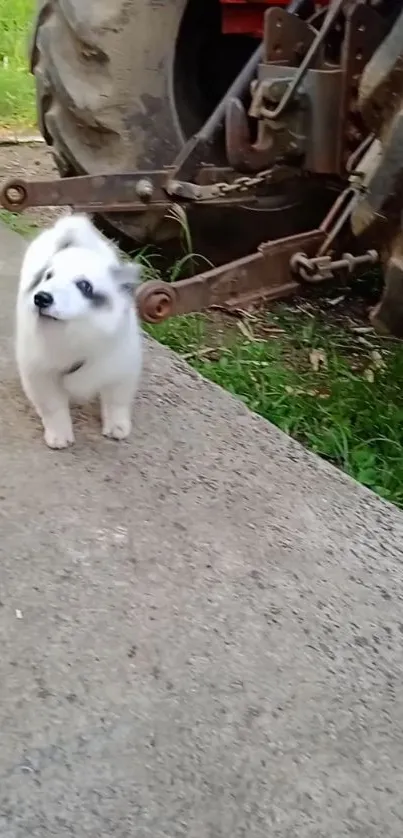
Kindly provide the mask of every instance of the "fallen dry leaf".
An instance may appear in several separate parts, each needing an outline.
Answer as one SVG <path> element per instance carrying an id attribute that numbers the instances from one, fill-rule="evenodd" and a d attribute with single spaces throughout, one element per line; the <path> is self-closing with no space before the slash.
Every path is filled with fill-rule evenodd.
<path id="1" fill-rule="evenodd" d="M 373 344 L 364 337 L 360 335 L 357 339 L 357 343 L 364 346 L 368 348 L 372 348 L 373 346 Z"/>
<path id="2" fill-rule="evenodd" d="M 371 352 L 371 357 L 373 362 L 376 369 L 382 369 L 386 366 L 383 358 L 381 353 L 377 350 L 375 350 Z"/>
<path id="3" fill-rule="evenodd" d="M 334 306 L 338 305 L 340 303 L 345 300 L 345 295 L 342 295 L 335 298 L 328 298 L 326 301 L 329 305 Z"/>
<path id="4" fill-rule="evenodd" d="M 239 329 L 247 340 L 254 341 L 255 339 L 254 335 L 249 325 L 243 320 L 240 320 L 236 322 Z"/>
<path id="5" fill-rule="evenodd" d="M 327 369 L 327 358 L 326 354 L 323 350 L 315 349 L 310 352 L 309 359 L 312 367 L 315 372 L 317 372 L 322 369 Z"/>
<path id="6" fill-rule="evenodd" d="M 195 349 L 193 352 L 186 353 L 181 356 L 185 360 L 196 358 L 202 358 L 213 354 L 217 352 L 217 347 L 204 347 L 199 349 Z"/>
<path id="7" fill-rule="evenodd" d="M 297 396 L 306 395 L 310 391 L 306 391 L 302 388 L 295 388 L 289 385 L 285 385 L 284 389 L 287 394 L 289 395 L 293 395 Z"/>
<path id="8" fill-rule="evenodd" d="M 371 368 L 367 368 L 364 372 L 364 378 L 370 383 L 374 383 L 375 379 L 375 374 L 373 369 Z"/>
<path id="9" fill-rule="evenodd" d="M 307 395 L 317 398 L 322 399 L 326 399 L 330 397 L 331 393 L 327 390 L 319 388 L 320 389 L 310 389 L 306 391 Z"/>
<path id="10" fill-rule="evenodd" d="M 264 333 L 270 335 L 277 335 L 284 334 L 285 330 L 281 328 L 277 327 L 275 327 L 265 326 L 263 329 Z"/>

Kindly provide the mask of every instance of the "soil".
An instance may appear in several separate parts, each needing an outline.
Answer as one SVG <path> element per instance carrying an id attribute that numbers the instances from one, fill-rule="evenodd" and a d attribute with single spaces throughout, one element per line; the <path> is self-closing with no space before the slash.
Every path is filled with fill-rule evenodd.
<path id="1" fill-rule="evenodd" d="M 58 176 L 50 150 L 45 144 L 40 142 L 29 144 L 0 144 L 0 184 L 11 177 L 20 177 L 26 179 L 51 179 Z M 62 214 L 66 210 L 46 207 L 24 211 L 22 218 L 27 225 L 40 226 L 51 223 L 54 219 Z"/>

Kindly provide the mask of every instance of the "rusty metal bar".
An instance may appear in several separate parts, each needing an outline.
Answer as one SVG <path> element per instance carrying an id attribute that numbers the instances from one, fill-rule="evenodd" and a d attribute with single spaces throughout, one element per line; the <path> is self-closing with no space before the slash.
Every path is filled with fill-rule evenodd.
<path id="1" fill-rule="evenodd" d="M 282 298 L 295 294 L 300 288 L 300 284 L 292 271 L 291 262 L 293 255 L 301 250 L 308 256 L 315 255 L 324 238 L 324 234 L 319 229 L 310 232 L 272 241 L 262 244 L 255 253 L 200 274 L 171 284 L 162 282 L 145 282 L 137 291 L 137 302 L 140 315 L 145 322 L 154 323 L 161 322 L 169 317 L 205 310 L 215 306 L 224 306 L 229 309 L 242 307 L 259 302 Z"/>
<path id="2" fill-rule="evenodd" d="M 150 205 L 156 208 L 170 207 L 171 203 L 163 189 L 170 175 L 170 169 L 163 170 L 141 171 L 133 173 L 126 173 L 73 177 L 59 180 L 37 181 L 28 181 L 18 178 L 9 179 L 2 187 L 0 194 L 0 202 L 8 211 L 21 212 L 28 207 L 41 206 L 73 206 L 76 210 L 92 212 L 99 211 L 106 212 L 143 211 Z"/>
<path id="3" fill-rule="evenodd" d="M 84 176 L 42 181 L 26 181 L 20 178 L 13 178 L 5 182 L 0 189 L 0 205 L 12 212 L 21 212 L 30 207 L 49 206 L 70 206 L 79 211 L 96 212 L 143 212 L 148 209 L 167 210 L 171 207 L 173 201 L 189 203 L 198 202 L 218 204 L 231 197 L 234 202 L 244 200 L 245 193 L 260 183 L 281 181 L 290 176 L 291 169 L 284 166 L 260 172 L 252 177 L 237 176 L 235 171 L 226 167 L 207 166 L 199 170 L 197 181 L 193 183 L 173 180 L 170 169 L 90 176 Z"/>

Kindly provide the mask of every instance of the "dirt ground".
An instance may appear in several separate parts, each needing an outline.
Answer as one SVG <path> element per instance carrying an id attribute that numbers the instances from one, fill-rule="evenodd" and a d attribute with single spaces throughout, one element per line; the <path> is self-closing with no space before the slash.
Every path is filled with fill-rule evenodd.
<path id="1" fill-rule="evenodd" d="M 46 145 L 40 142 L 31 144 L 0 145 L 0 183 L 12 177 L 20 177 L 28 179 L 50 179 L 57 176 L 57 171 L 50 151 Z M 27 225 L 39 226 L 51 222 L 59 215 L 63 213 L 63 209 L 41 208 L 24 212 L 22 218 Z"/>

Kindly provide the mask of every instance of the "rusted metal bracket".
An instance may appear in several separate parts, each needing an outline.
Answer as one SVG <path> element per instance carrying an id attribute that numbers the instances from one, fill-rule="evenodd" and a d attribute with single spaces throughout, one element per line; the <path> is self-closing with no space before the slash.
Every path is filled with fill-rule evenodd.
<path id="1" fill-rule="evenodd" d="M 256 142 L 251 141 L 249 124 L 245 108 L 240 98 L 232 96 L 228 99 L 225 118 L 225 134 L 227 158 L 231 166 L 240 171 L 255 172 L 270 165 L 290 154 L 296 157 L 304 151 L 304 132 L 301 128 L 301 113 L 300 109 L 276 126 L 267 126 L 262 122 L 258 122 L 258 136 Z M 267 9 L 264 18 L 263 57 L 264 66 L 270 71 L 270 65 L 277 65 L 291 68 L 288 75 L 294 74 L 303 54 L 307 51 L 315 37 L 316 33 L 307 23 L 288 11 L 278 8 Z M 277 101 L 281 98 L 287 84 L 284 78 L 279 81 L 275 78 L 260 82 L 255 80 L 252 84 L 252 103 L 248 115 L 258 120 L 260 116 L 259 107 L 264 104 L 267 88 L 272 82 L 274 90 L 277 86 Z"/>
<path id="2" fill-rule="evenodd" d="M 0 193 L 0 201 L 3 207 L 12 212 L 21 212 L 30 207 L 47 206 L 70 206 L 79 211 L 96 212 L 142 212 L 151 207 L 155 209 L 169 209 L 173 200 L 184 200 L 193 201 L 203 198 L 214 197 L 213 185 L 201 187 L 194 184 L 170 180 L 170 169 L 90 176 L 83 176 L 43 181 L 28 181 L 18 178 L 9 179 L 3 186 Z"/>
<path id="3" fill-rule="evenodd" d="M 165 188 L 170 173 L 168 169 L 157 171 L 141 171 L 133 173 L 125 173 L 75 177 L 43 181 L 28 181 L 18 178 L 9 179 L 3 186 L 0 193 L 0 201 L 3 207 L 13 212 L 20 212 L 29 207 L 42 206 L 71 206 L 80 211 L 99 212 L 143 211 L 152 205 L 156 209 L 171 206 Z"/>
<path id="4" fill-rule="evenodd" d="M 276 183 L 296 176 L 296 171 L 290 167 L 277 165 L 272 168 L 261 171 L 252 176 L 239 175 L 228 167 L 220 168 L 209 166 L 200 169 L 197 182 L 180 181 L 172 178 L 170 169 L 90 176 L 84 176 L 45 181 L 28 181 L 18 178 L 9 179 L 0 189 L 0 204 L 6 209 L 13 212 L 21 212 L 30 207 L 49 206 L 70 206 L 79 211 L 94 212 L 143 212 L 149 209 L 167 211 L 174 202 L 219 204 L 226 201 L 244 200 L 244 195 L 265 182 Z"/>
<path id="5" fill-rule="evenodd" d="M 279 118 L 284 112 L 296 93 L 308 70 L 312 67 L 314 62 L 317 58 L 318 52 L 322 47 L 327 36 L 346 2 L 346 0 L 332 0 L 327 11 L 322 25 L 312 42 L 295 74 L 283 94 L 278 104 L 272 110 L 267 110 L 266 114 L 267 118 L 274 120 Z"/>
<path id="6" fill-rule="evenodd" d="M 325 59 L 325 36 L 329 36 L 329 20 L 333 21 L 332 26 L 340 26 L 340 20 L 330 5 L 326 19 L 318 33 L 307 23 L 276 8 L 270 9 L 265 13 L 264 60 L 258 67 L 257 79 L 252 83 L 252 101 L 248 115 L 257 121 L 257 139 L 252 143 L 249 123 L 244 104 L 238 99 L 230 99 L 227 104 L 226 121 L 226 150 L 229 163 L 239 171 L 257 171 L 282 159 L 297 162 L 302 160 L 302 166 L 312 173 L 344 175 L 347 158 L 362 143 L 366 130 L 357 104 L 359 79 L 364 66 L 384 36 L 386 23 L 379 13 L 368 6 L 355 2 L 338 6 L 345 19 L 345 28 L 340 65 L 329 64 Z M 314 42 L 317 49 L 306 66 L 300 59 L 310 52 Z"/>
<path id="7" fill-rule="evenodd" d="M 302 107 L 289 114 L 286 121 L 274 128 L 259 121 L 257 142 L 251 143 L 247 114 L 240 100 L 233 99 L 228 102 L 226 118 L 226 150 L 228 161 L 237 171 L 248 172 L 258 172 L 260 168 L 265 168 L 285 160 L 293 161 L 295 165 L 304 154 L 306 144 L 307 124 L 307 109 Z M 286 82 L 282 80 L 273 80 L 272 87 L 276 85 L 279 91 L 284 89 Z M 267 82 L 267 86 L 272 83 Z"/>
<path id="8" fill-rule="evenodd" d="M 318 230 L 262 244 L 256 252 L 233 262 L 192 277 L 171 284 L 157 281 L 145 282 L 137 291 L 137 302 L 140 315 L 144 321 L 151 323 L 161 322 L 169 317 L 205 310 L 217 305 L 229 308 L 240 308 L 263 301 L 282 298 L 295 294 L 300 287 L 297 275 L 293 273 L 291 265 L 292 257 L 301 250 L 308 256 L 312 256 L 316 253 L 324 238 L 324 233 Z"/>
<path id="9" fill-rule="evenodd" d="M 296 67 L 300 65 L 301 61 L 317 36 L 317 32 L 308 22 L 301 20 L 296 14 L 290 14 L 289 10 L 274 7 L 266 10 L 264 17 L 264 27 L 263 40 L 264 46 L 263 59 L 264 63 L 273 63 Z M 317 47 L 310 66 L 314 67 L 321 66 L 323 62 L 323 40 Z"/>
<path id="10" fill-rule="evenodd" d="M 370 250 L 365 253 L 360 255 L 355 255 L 348 253 L 344 253 L 338 258 L 334 259 L 330 256 L 316 256 L 309 259 L 305 253 L 298 253 L 293 256 L 291 262 L 291 266 L 297 274 L 303 278 L 306 282 L 312 283 L 316 283 L 331 279 L 341 272 L 351 275 L 360 267 L 373 265 L 379 262 L 379 253 L 375 250 Z"/>
<path id="11" fill-rule="evenodd" d="M 385 34 L 386 23 L 380 14 L 368 5 L 358 4 L 346 10 L 345 34 L 342 49 L 341 61 L 342 81 L 339 127 L 338 172 L 343 173 L 349 155 L 363 142 L 366 133 L 363 121 L 358 105 L 358 89 L 363 69 L 383 39 Z"/>

